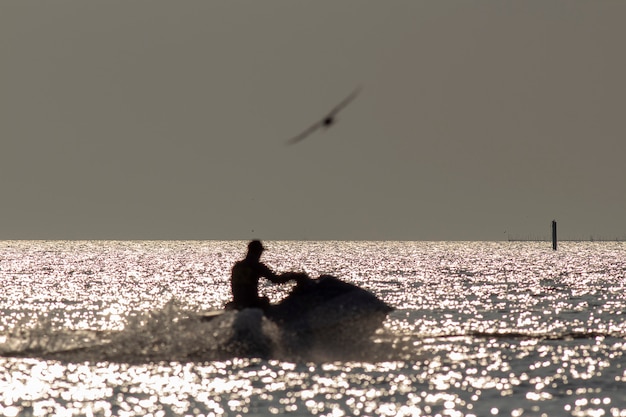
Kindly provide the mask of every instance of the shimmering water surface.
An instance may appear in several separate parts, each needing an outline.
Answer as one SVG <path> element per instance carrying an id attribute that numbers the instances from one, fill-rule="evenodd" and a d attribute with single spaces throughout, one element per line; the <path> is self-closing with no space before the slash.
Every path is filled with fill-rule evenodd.
<path id="1" fill-rule="evenodd" d="M 626 295 L 626 244 L 617 242 L 562 243 L 555 253 L 546 242 L 264 242 L 268 250 L 262 259 L 276 271 L 304 270 L 312 276 L 331 274 L 367 289 L 396 308 L 368 343 L 328 351 L 321 345 L 295 356 L 285 354 L 278 348 L 262 358 L 241 355 L 229 343 L 233 332 L 227 319 L 218 324 L 195 321 L 195 312 L 221 308 L 229 299 L 230 266 L 245 253 L 246 242 L 54 242 L 0 241 L 0 415 L 199 415 L 366 415 L 519 416 L 523 415 L 626 416 Z M 286 295 L 290 288 L 263 284 L 262 291 L 276 302 Z M 265 321 L 260 331 L 273 339 L 276 328 Z"/>

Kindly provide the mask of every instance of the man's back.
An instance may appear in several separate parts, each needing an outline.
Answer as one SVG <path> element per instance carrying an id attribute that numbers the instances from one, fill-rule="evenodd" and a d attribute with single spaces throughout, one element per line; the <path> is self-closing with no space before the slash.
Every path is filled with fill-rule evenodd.
<path id="1" fill-rule="evenodd" d="M 235 263 L 232 269 L 232 275 L 231 286 L 233 297 L 233 301 L 236 307 L 240 309 L 250 307 L 261 307 L 262 301 L 258 295 L 258 285 L 260 277 L 265 277 L 271 280 L 275 277 L 269 268 L 260 262 L 247 259 L 244 259 Z"/>

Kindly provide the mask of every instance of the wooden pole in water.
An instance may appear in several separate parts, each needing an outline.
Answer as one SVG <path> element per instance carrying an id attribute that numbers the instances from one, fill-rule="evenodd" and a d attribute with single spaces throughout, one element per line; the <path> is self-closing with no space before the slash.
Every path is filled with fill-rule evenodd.
<path id="1" fill-rule="evenodd" d="M 556 220 L 553 220 L 552 223 L 552 244 L 553 250 L 557 251 L 557 225 Z"/>

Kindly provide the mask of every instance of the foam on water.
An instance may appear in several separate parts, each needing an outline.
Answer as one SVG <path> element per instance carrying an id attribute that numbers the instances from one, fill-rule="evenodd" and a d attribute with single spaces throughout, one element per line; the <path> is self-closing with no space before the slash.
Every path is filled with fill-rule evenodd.
<path id="1" fill-rule="evenodd" d="M 172 299 L 161 308 L 151 311 L 131 314 L 126 318 L 124 327 L 120 330 L 99 331 L 93 330 L 71 330 L 55 327 L 45 315 L 26 328 L 17 327 L 0 338 L 0 355 L 16 357 L 35 357 L 58 360 L 65 362 L 89 361 L 93 362 L 106 361 L 132 363 L 147 363 L 164 361 L 197 362 L 220 360 L 242 357 L 290 360 L 370 359 L 376 354 L 381 354 L 382 332 L 372 342 L 356 346 L 344 338 L 341 343 L 333 343 L 321 333 L 312 339 L 301 340 L 302 335 L 281 327 L 265 317 L 260 309 L 248 309 L 241 311 L 226 311 L 210 320 L 205 320 L 202 315 L 182 308 L 179 301 Z M 392 343 L 386 341 L 385 359 L 392 358 L 392 352 L 388 350 Z M 352 323 L 350 330 L 358 330 L 356 324 Z"/>
<path id="2" fill-rule="evenodd" d="M 167 361 L 215 360 L 240 356 L 266 356 L 271 349 L 276 332 L 272 323 L 263 317 L 261 310 L 248 310 L 241 313 L 227 312 L 209 322 L 202 322 L 200 317 L 182 309 L 177 301 L 171 299 L 164 307 L 153 311 L 141 312 L 128 316 L 123 329 L 105 331 L 71 330 L 54 328 L 45 317 L 38 321 L 31 327 L 5 334 L 0 341 L 0 353 L 6 356 L 39 357 L 64 361 L 109 361 L 135 363 L 143 363 Z"/>

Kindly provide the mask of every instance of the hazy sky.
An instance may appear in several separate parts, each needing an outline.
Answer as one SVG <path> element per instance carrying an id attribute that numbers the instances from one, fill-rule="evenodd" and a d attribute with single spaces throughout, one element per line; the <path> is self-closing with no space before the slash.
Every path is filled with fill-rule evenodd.
<path id="1" fill-rule="evenodd" d="M 510 237 L 548 237 L 551 219 L 557 219 L 562 238 L 626 238 L 626 23 L 625 1 L 298 1 L 9 1 L 0 1 L 0 239 L 320 239 L 501 240 Z M 310 125 L 361 84 L 363 92 L 340 115 L 337 125 L 290 147 L 284 142 Z"/>

